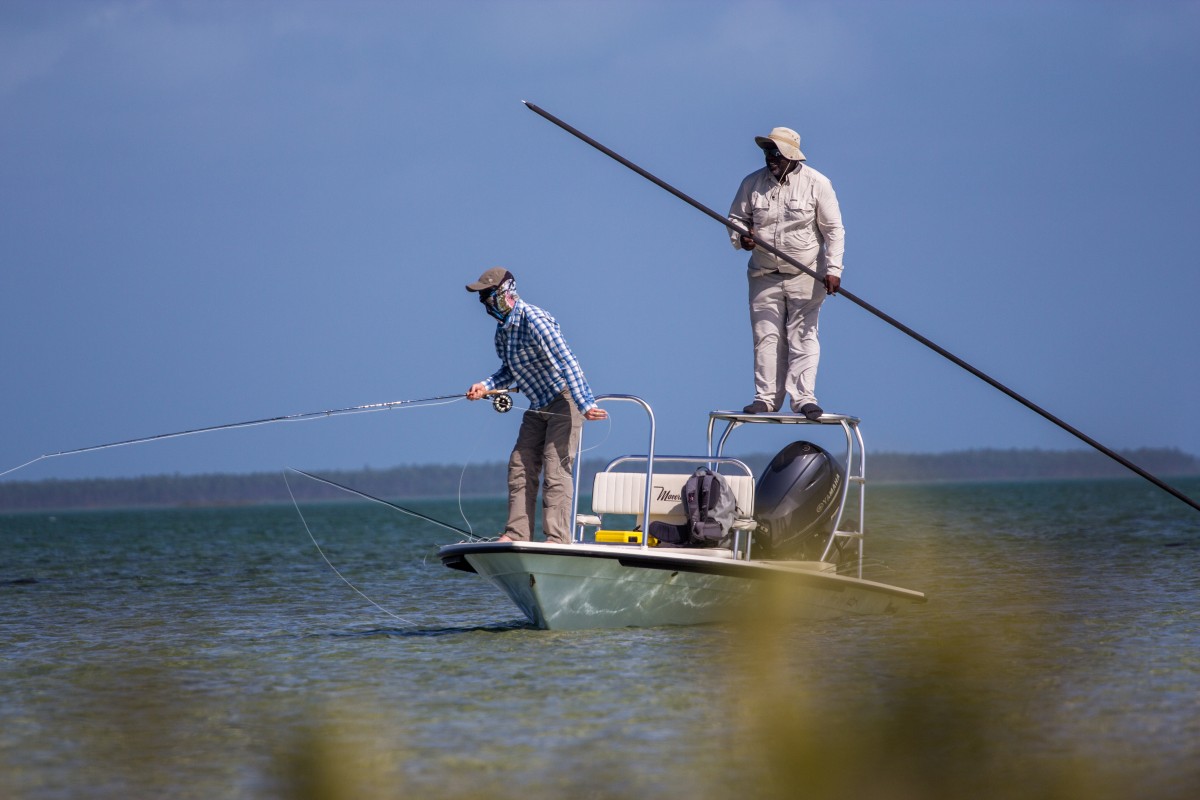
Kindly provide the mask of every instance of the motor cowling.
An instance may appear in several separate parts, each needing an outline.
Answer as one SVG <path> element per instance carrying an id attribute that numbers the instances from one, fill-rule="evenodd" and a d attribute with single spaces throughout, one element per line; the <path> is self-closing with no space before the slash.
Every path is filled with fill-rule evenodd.
<path id="1" fill-rule="evenodd" d="M 755 497 L 755 519 L 759 523 L 754 538 L 756 556 L 784 560 L 816 560 L 820 558 L 836 525 L 845 479 L 844 470 L 833 456 L 818 445 L 805 441 L 797 441 L 788 445 L 773 457 L 756 484 Z"/>

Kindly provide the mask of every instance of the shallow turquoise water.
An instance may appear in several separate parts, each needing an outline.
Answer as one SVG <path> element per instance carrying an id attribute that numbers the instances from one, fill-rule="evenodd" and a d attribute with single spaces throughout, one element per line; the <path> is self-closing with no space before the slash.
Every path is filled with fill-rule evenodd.
<path id="1" fill-rule="evenodd" d="M 872 489 L 867 523 L 872 577 L 927 592 L 930 604 L 902 616 L 830 622 L 554 633 L 530 629 L 506 599 L 479 578 L 442 568 L 433 551 L 453 534 L 377 505 L 350 505 L 224 509 L 0 515 L 0 796 L 17 798 L 134 797 L 710 797 L 836 795 L 912 784 L 925 796 L 1086 796 L 1194 797 L 1200 777 L 1200 514 L 1138 480 L 1012 484 L 889 486 Z M 505 508 L 497 501 L 473 501 L 461 509 L 479 532 L 497 530 Z M 437 518 L 463 526 L 457 502 L 409 504 Z M 363 594 L 355 593 L 323 559 L 305 524 L 335 568 Z M 1177 483 L 1197 497 L 1200 480 Z"/>

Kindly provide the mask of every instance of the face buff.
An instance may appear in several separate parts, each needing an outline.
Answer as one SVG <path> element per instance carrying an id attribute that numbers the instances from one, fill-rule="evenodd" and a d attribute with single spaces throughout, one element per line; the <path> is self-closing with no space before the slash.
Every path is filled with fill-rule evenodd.
<path id="1" fill-rule="evenodd" d="M 488 314 L 502 323 L 513 309 L 509 302 L 510 294 L 515 300 L 515 279 L 509 277 L 497 287 L 489 292 L 480 292 L 480 300 L 484 305 Z"/>

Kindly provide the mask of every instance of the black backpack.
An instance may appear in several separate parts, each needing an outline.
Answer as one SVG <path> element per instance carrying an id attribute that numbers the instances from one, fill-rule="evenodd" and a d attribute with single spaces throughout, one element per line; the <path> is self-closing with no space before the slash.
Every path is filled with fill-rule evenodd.
<path id="1" fill-rule="evenodd" d="M 705 467 L 700 467 L 686 481 L 682 490 L 682 501 L 687 521 L 679 525 L 663 522 L 651 522 L 648 533 L 658 539 L 661 545 L 680 547 L 716 547 L 727 535 L 732 524 L 736 509 L 736 503 L 732 489 L 724 477 Z"/>

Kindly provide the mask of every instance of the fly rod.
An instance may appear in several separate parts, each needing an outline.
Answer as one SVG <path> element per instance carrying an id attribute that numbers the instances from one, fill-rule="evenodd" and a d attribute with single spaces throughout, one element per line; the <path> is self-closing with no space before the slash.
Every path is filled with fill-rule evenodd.
<path id="1" fill-rule="evenodd" d="M 1005 394 L 1113 460 L 1200 512 L 1199 503 L 1147 471 L 1016 392 L 888 314 L 843 288 L 839 288 L 837 293 Z M 743 235 L 750 236 L 759 247 L 818 280 L 820 276 L 816 272 L 752 233 L 741 225 L 721 215 L 550 113 L 530 102 L 523 101 L 524 105 L 537 114 L 715 220 L 725 227 Z"/>
<path id="2" fill-rule="evenodd" d="M 382 402 L 329 410 L 299 413 L 204 427 L 125 440 L 44 454 L 23 464 L 0 473 L 0 478 L 45 459 L 192 435 L 285 422 L 295 422 L 351 414 L 376 412 L 443 401 L 453 401 L 465 398 L 465 392 L 426 398 Z M 511 389 L 497 389 L 488 393 L 496 410 L 502 413 L 512 409 L 512 399 L 508 395 Z"/>

